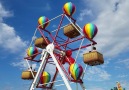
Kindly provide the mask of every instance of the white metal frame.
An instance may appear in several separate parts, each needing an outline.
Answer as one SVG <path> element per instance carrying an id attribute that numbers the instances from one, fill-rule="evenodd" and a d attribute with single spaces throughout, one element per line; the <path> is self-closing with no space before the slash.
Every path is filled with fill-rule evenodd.
<path id="1" fill-rule="evenodd" d="M 40 78 L 40 76 L 42 72 L 44 67 L 45 67 L 46 59 L 48 56 L 48 54 L 50 54 L 59 72 L 63 80 L 65 85 L 66 85 L 67 89 L 68 90 L 72 90 L 72 89 L 69 82 L 64 73 L 56 59 L 56 58 L 53 53 L 54 51 L 54 46 L 52 42 L 51 44 L 49 44 L 46 48 L 46 50 L 43 50 L 41 56 L 41 61 L 42 59 L 40 66 L 36 75 L 31 85 L 29 90 L 35 90 L 36 87 Z M 85 85 L 84 87 L 83 83 L 80 83 L 81 86 L 83 90 L 86 90 Z"/>
<path id="2" fill-rule="evenodd" d="M 41 59 L 42 61 L 39 68 L 37 73 L 31 85 L 30 90 L 35 90 L 35 89 L 37 85 L 39 80 L 40 80 L 40 76 L 43 70 L 44 65 L 45 67 L 46 59 L 48 55 L 47 51 L 43 50 L 41 55 Z"/>

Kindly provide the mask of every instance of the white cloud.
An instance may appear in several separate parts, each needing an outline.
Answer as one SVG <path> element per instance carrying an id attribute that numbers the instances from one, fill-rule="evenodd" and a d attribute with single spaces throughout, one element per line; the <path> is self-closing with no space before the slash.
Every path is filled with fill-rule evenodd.
<path id="1" fill-rule="evenodd" d="M 103 68 L 110 67 L 108 66 L 111 60 L 112 59 L 107 59 L 104 61 L 104 65 L 103 63 L 101 67 Z"/>
<path id="2" fill-rule="evenodd" d="M 83 9 L 85 10 L 81 10 L 81 12 L 78 18 L 77 17 L 78 21 L 83 21 L 84 17 L 91 16 L 93 16 L 92 10 L 88 9 Z"/>
<path id="3" fill-rule="evenodd" d="M 25 49 L 27 46 L 27 42 L 22 40 L 20 36 L 17 35 L 15 30 L 14 27 L 7 25 L 9 24 L 4 23 L 4 18 L 5 18 L 9 17 L 13 15 L 12 12 L 5 10 L 5 9 L 0 2 L 0 48 L 1 48 L 9 52 L 17 54 L 18 53 L 20 53 L 16 56 L 19 57 L 23 56 L 22 55 L 22 52 L 25 51 Z M 21 68 L 23 68 L 27 67 L 27 65 L 24 60 L 17 62 L 13 62 L 12 64 L 13 66 L 17 66 Z M 21 58 L 16 58 L 19 60 L 21 60 Z M 19 52 L 20 50 L 21 52 Z"/>
<path id="4" fill-rule="evenodd" d="M 12 66 L 16 67 L 20 67 L 20 69 L 27 69 L 27 67 L 28 67 L 26 62 L 23 60 L 19 62 L 14 62 L 13 61 Z"/>
<path id="5" fill-rule="evenodd" d="M 116 77 L 121 78 L 125 78 L 129 76 L 124 74 L 123 75 L 119 75 Z"/>
<path id="6" fill-rule="evenodd" d="M 129 14 L 128 7 L 129 9 L 129 1 L 127 0 L 102 0 L 101 2 L 96 0 L 83 0 L 85 5 L 87 5 L 86 8 L 90 8 L 92 12 L 94 18 L 91 22 L 97 25 L 98 29 L 98 33 L 96 37 L 95 36 L 95 41 L 97 41 L 97 47 L 98 51 L 102 52 L 104 54 L 104 58 L 107 57 L 113 58 L 111 57 L 116 56 L 117 56 L 121 54 L 121 53 L 123 54 L 127 52 L 128 52 L 129 48 L 129 40 L 128 36 L 129 32 L 128 28 L 129 28 L 128 22 L 129 24 L 129 19 L 127 19 Z M 104 68 L 90 69 L 87 72 L 85 78 L 93 81 L 99 80 L 101 81 L 110 80 L 111 76 L 108 72 L 104 70 L 105 67 L 104 65 Z M 123 64 L 121 65 L 127 67 L 129 66 L 128 59 L 124 60 L 122 60 L 118 62 L 117 61 L 117 65 Z M 121 84 L 123 88 L 124 86 L 127 90 L 129 89 L 128 85 L 129 86 L 127 81 L 122 81 Z M 128 80 L 128 75 L 124 75 L 124 74 L 122 75 L 118 75 L 118 78 L 122 78 L 120 79 L 127 78 Z M 114 68 L 119 69 L 122 67 L 114 66 Z M 86 16 L 82 17 L 84 22 L 86 21 L 85 17 Z M 95 90 L 97 89 L 91 88 L 91 90 Z M 87 17 L 91 17 L 89 14 Z M 109 63 L 111 62 L 107 62 L 107 64 Z"/>
<path id="7" fill-rule="evenodd" d="M 22 60 L 18 62 L 14 62 L 13 61 L 12 66 L 17 67 L 18 67 L 22 70 L 26 70 L 30 67 L 26 64 L 28 63 L 24 60 Z M 36 69 L 37 68 L 37 64 L 33 63 L 34 64 L 29 63 L 32 67 L 32 69 Z"/>
<path id="8" fill-rule="evenodd" d="M 4 23 L 0 23 L 0 32 L 1 30 L 0 37 L 0 47 L 1 47 L 9 51 L 10 52 L 17 53 L 15 52 L 19 51 L 23 50 L 26 46 L 26 42 L 21 39 L 20 36 L 16 35 L 14 28 Z"/>
<path id="9" fill-rule="evenodd" d="M 98 45 L 97 44 L 98 50 L 99 50 L 105 54 L 103 55 L 107 57 L 112 56 L 116 56 L 123 52 L 127 52 L 125 51 L 129 50 L 129 40 L 128 35 L 129 31 L 128 29 L 129 27 L 128 22 L 129 24 L 129 19 L 127 19 L 129 14 L 128 7 L 129 9 L 129 4 L 128 6 L 129 1 L 127 0 L 121 1 L 123 0 L 102 0 L 101 2 L 96 0 L 86 0 L 85 3 L 89 3 L 88 4 L 95 18 L 92 22 L 96 24 L 99 30 L 97 35 L 95 39 L 97 41 Z M 119 3 L 117 4 L 117 8 L 114 12 L 114 8 L 116 8 L 116 3 Z M 82 21 L 86 21 L 85 19 Z"/>
<path id="10" fill-rule="evenodd" d="M 120 60 L 116 62 L 117 64 L 122 64 L 124 66 L 129 69 L 129 59 L 125 59 L 125 60 Z M 123 64 L 124 64 L 124 65 Z"/>
<path id="11" fill-rule="evenodd" d="M 110 80 L 111 75 L 108 73 L 106 73 L 108 72 L 103 69 L 96 67 L 91 67 L 86 71 L 86 75 L 85 78 L 90 81 L 99 81 Z"/>
<path id="12" fill-rule="evenodd" d="M 120 60 L 115 63 L 125 63 L 129 62 L 129 59 L 124 59 L 126 60 Z"/>
<path id="13" fill-rule="evenodd" d="M 1 3 L 0 4 L 0 47 L 4 48 L 4 49 L 9 51 L 10 52 L 17 53 L 15 52 L 23 50 L 26 46 L 26 42 L 21 39 L 20 36 L 17 35 L 14 28 L 11 26 L 10 26 L 3 22 L 3 18 L 6 17 L 8 17 L 12 15 L 9 11 L 6 11 L 3 7 Z"/>
<path id="14" fill-rule="evenodd" d="M 22 70 L 27 70 L 29 67 L 25 59 L 22 58 L 27 57 L 27 55 L 25 51 L 24 54 L 23 52 L 20 56 L 16 56 L 18 57 L 15 59 L 20 61 L 16 61 L 10 64 L 13 65 L 11 66 L 17 67 Z M 38 68 L 38 64 L 28 60 L 29 65 L 32 66 L 32 69 L 37 69 Z"/>
<path id="15" fill-rule="evenodd" d="M 0 4 L 0 22 L 3 21 L 3 17 L 9 17 L 13 15 L 14 14 L 10 12 L 5 10 L 1 3 Z"/>

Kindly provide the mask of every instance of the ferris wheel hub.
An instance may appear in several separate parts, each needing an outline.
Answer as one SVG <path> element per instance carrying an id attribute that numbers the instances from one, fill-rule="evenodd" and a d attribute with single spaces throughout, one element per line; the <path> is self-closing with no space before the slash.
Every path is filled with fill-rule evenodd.
<path id="1" fill-rule="evenodd" d="M 55 44 L 51 43 L 47 45 L 46 49 L 48 53 L 50 53 L 54 51 L 54 45 Z"/>

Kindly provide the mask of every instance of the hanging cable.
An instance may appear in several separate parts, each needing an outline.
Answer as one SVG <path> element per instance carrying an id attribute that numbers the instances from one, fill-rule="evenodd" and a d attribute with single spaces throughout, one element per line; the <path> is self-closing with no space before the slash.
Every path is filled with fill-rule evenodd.
<path id="1" fill-rule="evenodd" d="M 76 90 L 78 90 L 78 84 L 76 82 Z"/>
<path id="2" fill-rule="evenodd" d="M 86 63 L 82 76 L 82 80 L 83 80 L 86 70 L 88 65 Z"/>
<path id="3" fill-rule="evenodd" d="M 78 56 L 82 46 L 84 39 L 85 38 L 83 38 L 80 45 L 79 49 L 76 56 L 75 61 L 77 60 Z"/>
<path id="4" fill-rule="evenodd" d="M 29 46 L 30 48 L 36 36 L 37 28 L 36 29 L 33 36 L 30 44 Z"/>

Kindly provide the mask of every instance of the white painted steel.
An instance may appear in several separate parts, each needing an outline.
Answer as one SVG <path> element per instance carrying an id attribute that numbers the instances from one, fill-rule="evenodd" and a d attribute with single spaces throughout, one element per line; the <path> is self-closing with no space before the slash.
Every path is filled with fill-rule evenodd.
<path id="1" fill-rule="evenodd" d="M 43 70 L 44 65 L 45 67 L 46 59 L 48 55 L 47 51 L 43 50 L 41 56 L 41 61 L 42 59 L 40 66 L 36 75 L 31 85 L 30 90 L 34 90 L 36 87 L 40 78 L 40 76 Z"/>
<path id="2" fill-rule="evenodd" d="M 54 47 L 53 43 L 52 43 L 48 45 L 46 49 L 47 51 L 51 56 L 60 74 L 68 90 L 72 90 L 72 89 L 64 73 L 56 59 L 53 53 L 54 49 Z"/>

